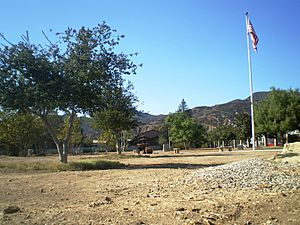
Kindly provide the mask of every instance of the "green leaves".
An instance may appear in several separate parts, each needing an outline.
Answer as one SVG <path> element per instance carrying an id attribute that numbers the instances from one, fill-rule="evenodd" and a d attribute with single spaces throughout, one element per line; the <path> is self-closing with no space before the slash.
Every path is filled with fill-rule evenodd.
<path id="1" fill-rule="evenodd" d="M 203 143 L 205 134 L 206 132 L 202 126 L 194 119 L 188 116 L 186 113 L 182 112 L 176 112 L 178 113 L 173 113 L 168 115 L 166 118 L 165 123 L 168 129 L 170 138 L 172 142 L 180 146 L 183 145 L 185 148 L 194 146 L 199 146 Z"/>
<path id="2" fill-rule="evenodd" d="M 265 100 L 255 107 L 255 122 L 257 129 L 257 133 L 269 133 L 267 134 L 283 133 L 295 130 L 300 128 L 300 94 L 298 89 L 293 90 L 293 89 L 284 90 L 272 88 L 272 90 Z"/>
<path id="3" fill-rule="evenodd" d="M 34 144 L 39 144 L 45 136 L 44 127 L 40 119 L 27 113 L 19 113 L 10 111 L 10 112 L 6 111 L 2 111 L 0 114 L 0 143 L 5 144 L 10 150 L 10 154 L 12 155 L 27 154 L 27 149 L 32 148 Z"/>
<path id="4" fill-rule="evenodd" d="M 91 29 L 82 26 L 79 30 L 68 28 L 65 32 L 57 33 L 58 41 L 51 42 L 44 32 L 45 37 L 49 42 L 51 46 L 43 46 L 36 44 L 29 43 L 29 37 L 17 44 L 13 44 L 0 48 L 0 106 L 12 110 L 29 112 L 38 116 L 44 121 L 57 147 L 59 152 L 68 152 L 59 150 L 61 145 L 68 146 L 68 139 L 69 130 L 65 132 L 66 137 L 62 138 L 64 143 L 60 142 L 49 122 L 49 113 L 59 110 L 72 115 L 79 113 L 87 113 L 91 115 L 100 110 L 106 113 L 109 121 L 112 121 L 109 116 L 113 114 L 114 121 L 119 123 L 119 127 L 124 127 L 129 126 L 122 120 L 129 117 L 129 108 L 118 107 L 119 111 L 115 112 L 111 106 L 111 102 L 119 102 L 115 100 L 120 96 L 130 105 L 136 99 L 130 91 L 130 87 L 125 86 L 123 76 L 135 73 L 137 67 L 125 53 L 116 53 L 116 48 L 123 36 L 115 35 L 116 31 L 110 28 L 106 23 L 102 23 Z M 72 129 L 72 122 L 71 122 L 67 129 Z M 134 122 L 130 119 L 130 123 Z"/>

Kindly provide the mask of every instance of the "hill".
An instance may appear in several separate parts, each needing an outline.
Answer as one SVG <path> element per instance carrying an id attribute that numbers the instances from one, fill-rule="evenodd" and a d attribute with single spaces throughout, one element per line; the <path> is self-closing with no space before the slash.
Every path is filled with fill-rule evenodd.
<path id="1" fill-rule="evenodd" d="M 196 107 L 192 109 L 191 108 L 192 116 L 195 118 L 201 123 L 207 127 L 217 127 L 215 126 L 230 124 L 234 122 L 237 114 L 245 113 L 249 113 L 250 115 L 250 97 L 247 97 L 249 98 L 243 100 L 237 99 L 224 104 L 221 104 L 209 107 L 208 106 Z M 262 100 L 267 96 L 268 92 L 258 92 L 253 94 L 254 102 L 258 102 Z"/>
<path id="2" fill-rule="evenodd" d="M 205 106 L 195 107 L 190 110 L 191 115 L 198 120 L 201 124 L 210 129 L 210 128 L 220 126 L 218 125 L 230 124 L 234 123 L 236 115 L 242 113 L 250 113 L 250 97 L 243 100 L 238 99 L 231 101 L 227 103 L 210 106 Z M 151 130 L 157 130 L 163 122 L 166 115 L 153 115 L 140 111 L 136 111 L 136 116 L 138 120 L 140 125 L 137 127 L 136 132 L 137 134 Z M 91 119 L 86 117 L 81 117 L 82 127 L 86 136 L 95 139 L 99 136 L 99 131 L 95 131 L 91 124 Z M 255 102 L 259 102 L 265 98 L 269 92 L 258 92 L 253 94 L 254 100 Z"/>
<path id="3" fill-rule="evenodd" d="M 199 121 L 203 125 L 208 128 L 215 127 L 221 125 L 234 123 L 236 115 L 242 113 L 250 113 L 250 97 L 243 100 L 238 99 L 231 101 L 227 103 L 210 106 L 205 106 L 195 107 L 190 110 L 191 115 Z M 146 115 L 140 112 L 140 117 L 142 118 L 146 117 L 148 119 L 145 123 L 141 122 L 141 126 L 140 130 L 144 132 L 149 130 L 156 129 L 163 121 L 166 115 L 152 116 L 154 115 L 148 114 Z M 256 103 L 262 100 L 266 97 L 269 92 L 257 92 L 252 95 Z"/>

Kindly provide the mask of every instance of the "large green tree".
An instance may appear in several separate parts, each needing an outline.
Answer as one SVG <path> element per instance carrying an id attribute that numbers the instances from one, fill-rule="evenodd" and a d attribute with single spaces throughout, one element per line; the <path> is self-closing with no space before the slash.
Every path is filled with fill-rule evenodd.
<path id="1" fill-rule="evenodd" d="M 255 118 L 256 132 L 259 133 L 264 134 L 267 136 L 275 134 L 280 134 L 282 137 L 284 133 L 298 129 L 300 129 L 300 94 L 298 89 L 292 89 L 284 90 L 272 88 L 266 99 L 261 102 L 255 108 Z"/>
<path id="2" fill-rule="evenodd" d="M 107 102 L 112 100 L 115 88 L 122 93 L 125 88 L 123 75 L 134 73 L 137 67 L 130 59 L 129 56 L 123 53 L 116 53 L 115 47 L 124 36 L 120 36 L 106 24 L 102 23 L 92 29 L 83 27 L 78 30 L 69 28 L 65 32 L 57 33 L 58 42 L 53 43 L 46 35 L 49 45 L 42 46 L 30 43 L 28 36 L 24 40 L 14 44 L 9 42 L 0 49 L 0 106 L 9 109 L 26 111 L 41 118 L 50 133 L 58 151 L 60 162 L 67 163 L 68 148 L 75 116 L 78 113 L 87 113 L 91 115 L 95 112 L 107 108 Z M 64 138 L 60 140 L 49 119 L 49 115 L 55 110 L 59 110 L 68 115 L 69 121 Z"/>
<path id="3" fill-rule="evenodd" d="M 0 143 L 5 146 L 9 154 L 15 156 L 22 155 L 26 155 L 28 149 L 33 148 L 38 151 L 40 146 L 46 137 L 47 139 L 45 132 L 43 124 L 41 120 L 35 116 L 28 113 L 15 112 L 11 111 L 0 111 Z"/>
<path id="4" fill-rule="evenodd" d="M 100 110 L 93 114 L 94 127 L 101 129 L 105 134 L 102 138 L 105 136 L 110 135 L 107 141 L 115 140 L 115 144 L 116 148 L 118 154 L 121 154 L 121 150 L 125 148 L 126 142 L 126 138 L 124 138 L 128 132 L 132 129 L 138 125 L 137 120 L 135 116 L 136 109 L 135 108 L 134 103 L 137 99 L 129 92 L 125 92 L 116 88 L 112 94 L 111 100 L 107 103 L 108 107 L 104 110 Z"/>
<path id="5" fill-rule="evenodd" d="M 230 145 L 232 140 L 236 139 L 237 129 L 232 125 L 223 125 L 214 129 L 208 133 L 208 138 L 211 143 L 218 142 L 218 145 L 219 143 L 224 141 L 225 146 Z"/>
<path id="6" fill-rule="evenodd" d="M 176 145 L 179 146 L 183 145 L 186 150 L 189 147 L 199 147 L 204 141 L 205 133 L 205 129 L 193 118 L 187 115 L 186 113 L 182 112 L 175 112 L 177 113 L 172 113 L 167 116 L 165 120 L 166 126 L 167 128 L 168 126 L 170 140 Z"/>

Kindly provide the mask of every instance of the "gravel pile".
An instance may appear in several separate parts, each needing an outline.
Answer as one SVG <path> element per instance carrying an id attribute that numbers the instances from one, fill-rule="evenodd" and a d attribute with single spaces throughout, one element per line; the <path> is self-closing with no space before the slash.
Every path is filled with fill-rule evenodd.
<path id="1" fill-rule="evenodd" d="M 185 183 L 192 183 L 200 181 L 204 181 L 206 183 L 205 188 L 247 188 L 251 189 L 262 188 L 266 188 L 274 190 L 280 190 L 295 189 L 300 188 L 300 175 L 294 175 L 286 171 L 291 171 L 294 169 L 292 167 L 287 165 L 281 164 L 276 164 L 263 160 L 255 158 L 256 159 L 249 159 L 231 163 L 224 165 L 213 167 L 203 169 L 195 171 L 191 174 L 185 179 Z"/>

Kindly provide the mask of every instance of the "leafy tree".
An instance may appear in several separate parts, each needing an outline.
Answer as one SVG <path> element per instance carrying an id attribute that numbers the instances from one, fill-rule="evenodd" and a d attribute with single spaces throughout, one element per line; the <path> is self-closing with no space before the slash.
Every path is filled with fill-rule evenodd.
<path id="1" fill-rule="evenodd" d="M 116 47 L 124 36 L 116 36 L 114 31 L 105 22 L 91 29 L 83 27 L 78 30 L 69 28 L 64 33 L 57 33 L 58 41 L 54 44 L 46 37 L 50 44 L 44 47 L 30 43 L 28 38 L 16 44 L 9 43 L 0 49 L 0 106 L 7 109 L 26 111 L 38 116 L 44 123 L 50 133 L 58 151 L 60 162 L 67 163 L 68 148 L 75 116 L 78 113 L 87 113 L 91 115 L 96 111 L 106 109 L 108 104 L 115 97 L 114 93 L 116 89 L 120 92 L 124 92 L 128 91 L 124 84 L 123 75 L 134 73 L 137 67 L 129 58 L 129 56 L 122 53 L 118 54 L 114 52 Z M 62 111 L 68 116 L 69 120 L 64 137 L 60 140 L 51 123 L 49 117 L 52 112 L 58 110 Z"/>
<path id="2" fill-rule="evenodd" d="M 252 138 L 251 137 L 251 119 L 249 114 L 247 113 L 240 113 L 242 114 L 238 114 L 236 118 L 236 137 L 240 139 L 240 140 L 244 140 Z"/>
<path id="3" fill-rule="evenodd" d="M 187 148 L 188 147 L 195 146 L 199 146 L 203 141 L 204 134 L 203 136 L 204 129 L 195 119 L 190 117 L 186 114 L 182 112 L 177 112 L 175 113 L 169 114 L 166 118 L 165 122 L 169 129 L 169 133 L 171 141 L 177 145 L 179 145 L 177 146 L 183 145 L 186 150 Z"/>
<path id="4" fill-rule="evenodd" d="M 292 131 L 300 128 L 300 94 L 298 89 L 293 90 L 293 89 L 284 90 L 272 88 L 271 91 L 265 100 L 255 107 L 255 119 L 256 129 L 257 133 L 261 133 L 267 136 L 272 135 L 280 134 L 283 140 L 283 134 L 289 131 Z"/>
<path id="5" fill-rule="evenodd" d="M 37 149 L 45 137 L 44 127 L 40 119 L 28 113 L 22 113 L 10 111 L 2 111 L 0 114 L 0 143 L 4 144 L 8 149 L 10 154 L 16 156 L 21 155 L 26 155 L 29 148 L 34 148 L 34 145 Z"/>
<path id="6" fill-rule="evenodd" d="M 69 145 L 72 146 L 73 146 L 73 150 L 74 152 L 74 148 L 79 148 L 82 143 L 83 143 L 84 139 L 83 128 L 82 130 L 81 124 L 81 120 L 76 115 L 73 122 L 73 124 Z M 71 118 L 67 117 L 64 122 L 63 126 L 59 133 L 58 137 L 61 141 L 65 137 L 69 124 L 70 119 Z"/>
<path id="7" fill-rule="evenodd" d="M 108 148 L 111 147 L 113 149 L 115 149 L 116 145 L 115 146 L 116 142 L 116 137 L 114 133 L 113 134 L 112 130 L 103 130 L 100 135 L 99 140 L 100 143 L 104 143 L 106 146 L 106 151 L 108 151 Z"/>
<path id="8" fill-rule="evenodd" d="M 169 141 L 169 134 L 168 127 L 166 123 L 164 123 L 160 125 L 159 130 L 160 134 L 159 139 L 159 143 L 160 145 L 167 144 Z"/>
<path id="9" fill-rule="evenodd" d="M 124 91 L 116 89 L 113 95 L 113 99 L 108 103 L 108 107 L 104 110 L 100 110 L 93 114 L 94 126 L 100 129 L 106 133 L 114 136 L 114 138 L 108 138 L 111 140 L 115 140 L 115 144 L 116 148 L 118 154 L 121 154 L 122 147 L 124 149 L 126 142 L 124 138 L 125 131 L 128 131 L 132 129 L 137 126 L 137 121 L 135 115 L 136 110 L 133 104 L 136 100 L 134 96 L 129 93 L 125 93 Z"/>
<path id="10" fill-rule="evenodd" d="M 216 142 L 216 141 L 220 143 L 220 141 L 224 141 L 225 143 L 223 144 L 227 145 L 230 145 L 231 141 L 235 139 L 236 139 L 236 133 L 237 133 L 236 129 L 237 128 L 232 125 L 222 125 L 209 132 L 208 136 L 208 140 L 211 142 Z"/>
<path id="11" fill-rule="evenodd" d="M 218 129 L 212 129 L 214 130 L 210 130 L 207 134 L 207 138 L 209 146 L 214 147 L 216 147 L 216 142 L 220 140 L 219 133 L 218 134 Z"/>

